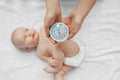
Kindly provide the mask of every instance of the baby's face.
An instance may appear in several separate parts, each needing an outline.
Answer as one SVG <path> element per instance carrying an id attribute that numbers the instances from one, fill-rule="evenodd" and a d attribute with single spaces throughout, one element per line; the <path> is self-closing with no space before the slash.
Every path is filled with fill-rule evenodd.
<path id="1" fill-rule="evenodd" d="M 36 47 L 39 41 L 39 36 L 38 32 L 34 29 L 27 28 L 21 27 L 22 28 L 18 28 L 15 32 L 14 35 L 15 33 L 14 38 L 15 39 L 13 39 L 15 43 L 19 44 L 16 46 L 20 46 L 22 48 L 28 47 L 33 48 L 31 47 Z"/>

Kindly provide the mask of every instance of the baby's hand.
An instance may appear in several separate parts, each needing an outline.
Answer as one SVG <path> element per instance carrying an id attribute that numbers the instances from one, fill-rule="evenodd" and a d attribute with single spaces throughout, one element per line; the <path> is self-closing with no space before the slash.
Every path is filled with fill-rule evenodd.
<path id="1" fill-rule="evenodd" d="M 52 57 L 50 57 L 50 59 L 48 61 L 49 65 L 53 67 L 57 67 L 60 66 L 60 62 Z"/>

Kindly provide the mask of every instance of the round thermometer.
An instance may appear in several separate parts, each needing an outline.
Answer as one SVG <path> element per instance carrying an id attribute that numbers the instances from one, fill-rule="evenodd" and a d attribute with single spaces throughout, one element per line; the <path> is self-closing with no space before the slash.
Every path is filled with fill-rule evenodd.
<path id="1" fill-rule="evenodd" d="M 52 39 L 58 42 L 60 42 L 64 41 L 68 38 L 69 34 L 69 30 L 66 24 L 62 23 L 56 23 L 52 25 L 50 29 L 50 35 Z"/>

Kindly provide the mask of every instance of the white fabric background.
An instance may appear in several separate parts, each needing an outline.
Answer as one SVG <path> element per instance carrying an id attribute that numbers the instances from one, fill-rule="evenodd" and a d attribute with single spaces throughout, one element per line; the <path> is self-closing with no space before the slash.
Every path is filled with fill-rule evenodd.
<path id="1" fill-rule="evenodd" d="M 94 7 L 86 18 L 83 24 L 81 29 L 78 34 L 80 39 L 83 41 L 86 46 L 86 54 L 85 59 L 81 66 L 75 69 L 70 72 L 65 76 L 65 80 L 120 80 L 120 4 L 120 0 L 97 0 L 97 1 Z M 17 49 L 13 46 L 10 40 L 11 32 L 16 28 L 21 26 L 32 27 L 38 30 L 43 24 L 43 21 L 45 13 L 45 4 L 44 0 L 0 0 L 0 80 L 53 80 L 53 76 L 54 75 L 45 73 L 42 69 L 47 65 L 46 63 L 38 58 L 35 53 L 34 50 L 30 52 L 24 52 Z M 62 11 L 64 17 L 68 15 L 72 10 L 77 3 L 79 1 L 75 0 L 61 0 L 62 9 L 63 13 Z"/>

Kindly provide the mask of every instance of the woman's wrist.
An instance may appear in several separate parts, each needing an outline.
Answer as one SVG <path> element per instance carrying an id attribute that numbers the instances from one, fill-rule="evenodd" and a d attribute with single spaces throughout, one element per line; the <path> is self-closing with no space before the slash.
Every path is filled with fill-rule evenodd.
<path id="1" fill-rule="evenodd" d="M 50 12 L 55 13 L 56 9 L 57 11 L 57 7 L 59 4 L 59 0 L 45 0 L 46 4 L 47 13 L 52 13 Z"/>
<path id="2" fill-rule="evenodd" d="M 96 0 L 79 0 L 78 4 L 77 5 L 74 10 L 76 12 L 76 16 L 78 16 L 81 21 L 83 21 L 90 11 L 94 4 L 95 4 Z"/>
<path id="3" fill-rule="evenodd" d="M 72 12 L 71 15 L 75 16 L 74 17 L 75 22 L 80 23 L 84 21 L 85 17 L 85 16 L 80 13 L 79 9 L 75 8 Z"/>

